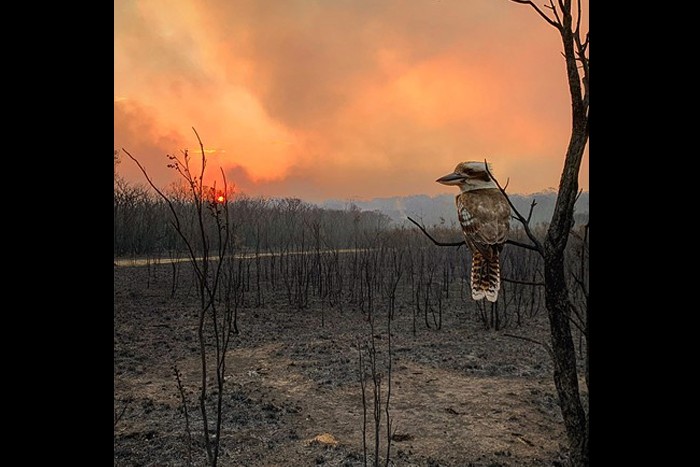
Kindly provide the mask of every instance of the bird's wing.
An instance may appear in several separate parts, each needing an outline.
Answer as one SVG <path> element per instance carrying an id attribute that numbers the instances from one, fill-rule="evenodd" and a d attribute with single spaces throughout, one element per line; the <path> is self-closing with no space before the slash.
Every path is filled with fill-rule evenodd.
<path id="1" fill-rule="evenodd" d="M 456 201 L 459 220 L 468 243 L 472 242 L 477 245 L 494 245 L 504 243 L 508 234 L 510 219 L 510 207 L 504 195 L 497 189 L 490 189 L 475 190 L 463 193 L 457 196 Z"/>

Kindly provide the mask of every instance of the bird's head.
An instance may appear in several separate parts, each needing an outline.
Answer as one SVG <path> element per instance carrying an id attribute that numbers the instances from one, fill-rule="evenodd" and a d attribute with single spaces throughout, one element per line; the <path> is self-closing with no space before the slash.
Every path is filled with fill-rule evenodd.
<path id="1" fill-rule="evenodd" d="M 458 164 L 453 172 L 439 178 L 435 181 L 444 185 L 455 186 L 459 186 L 462 192 L 466 191 L 485 188 L 497 188 L 497 187 L 486 168 L 485 162 L 473 161 L 466 161 Z M 489 163 L 488 169 L 490 172 L 491 168 Z"/>

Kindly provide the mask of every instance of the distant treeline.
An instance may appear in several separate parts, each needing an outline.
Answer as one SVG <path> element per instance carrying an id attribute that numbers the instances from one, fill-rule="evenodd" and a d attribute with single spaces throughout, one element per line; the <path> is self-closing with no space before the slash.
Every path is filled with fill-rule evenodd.
<path id="1" fill-rule="evenodd" d="M 370 235 L 387 230 L 391 222 L 390 217 L 375 211 L 363 211 L 353 204 L 343 209 L 322 208 L 295 198 L 272 199 L 237 195 L 228 201 L 229 216 L 237 247 L 244 250 L 274 251 L 280 249 L 321 248 L 326 249 L 349 248 L 368 245 Z M 186 247 L 172 226 L 174 217 L 167 203 L 155 193 L 142 185 L 135 185 L 117 179 L 114 189 L 114 256 L 160 255 L 175 251 L 184 251 Z M 165 191 L 177 213 L 185 233 L 194 233 L 199 228 L 194 204 L 182 187 L 171 187 Z M 206 226 L 213 238 L 216 233 L 216 224 L 210 221 Z M 187 236 L 191 238 L 198 238 L 197 234 Z"/>
<path id="2" fill-rule="evenodd" d="M 236 246 L 241 251 L 288 251 L 311 248 L 336 249 L 374 246 L 378 233 L 392 231 L 398 243 L 407 232 L 414 234 L 418 231 L 410 222 L 397 222 L 397 218 L 377 201 L 371 204 L 358 202 L 330 203 L 320 206 L 294 198 L 263 198 L 231 193 L 227 204 Z M 114 185 L 114 255 L 118 257 L 127 256 L 166 256 L 175 252 L 184 252 L 187 248 L 172 226 L 174 218 L 167 203 L 152 190 L 143 185 L 129 183 L 117 176 Z M 402 202 L 413 208 L 394 213 L 402 220 L 410 216 L 429 227 L 432 235 L 441 241 L 452 242 L 462 240 L 455 220 L 453 195 L 433 198 L 418 211 L 412 201 L 427 201 L 424 196 L 402 198 Z M 191 195 L 182 185 L 172 185 L 164 191 L 176 210 L 184 232 L 191 238 L 196 238 L 197 218 Z M 551 192 L 548 196 L 538 196 L 535 212 L 548 211 L 555 197 Z M 588 219 L 588 193 L 583 193 L 580 200 L 586 211 L 576 216 L 576 224 L 581 227 Z M 526 197 L 513 196 L 514 203 L 526 216 L 529 208 L 525 203 Z M 511 239 L 524 238 L 522 232 L 518 233 L 520 226 L 514 223 Z M 211 222 L 206 227 L 214 236 L 216 229 L 215 223 Z M 532 222 L 543 232 L 546 223 Z M 431 243 L 424 236 L 420 242 Z M 200 246 L 195 244 L 193 248 L 197 251 Z M 390 203 L 399 203 L 398 198 Z"/>

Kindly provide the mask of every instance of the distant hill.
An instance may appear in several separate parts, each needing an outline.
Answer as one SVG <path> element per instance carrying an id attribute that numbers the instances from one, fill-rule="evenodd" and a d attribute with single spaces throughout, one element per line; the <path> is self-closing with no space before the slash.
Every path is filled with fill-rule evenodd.
<path id="1" fill-rule="evenodd" d="M 378 211 L 388 216 L 398 225 L 406 224 L 411 225 L 406 219 L 407 215 L 427 226 L 445 224 L 443 225 L 457 227 L 457 222 L 455 204 L 455 194 L 446 194 L 433 197 L 425 195 L 416 195 L 404 197 L 375 198 L 367 201 L 345 200 L 328 200 L 319 204 L 322 207 L 332 209 L 345 209 L 353 204 L 362 210 L 373 211 Z M 508 194 L 515 207 L 526 217 L 533 199 L 538 203 L 534 208 L 531 221 L 532 225 L 549 222 L 553 211 L 557 193 L 554 189 L 526 195 L 516 194 Z M 589 203 L 589 192 L 582 192 L 577 201 L 575 214 L 577 222 L 584 222 L 588 219 Z"/>

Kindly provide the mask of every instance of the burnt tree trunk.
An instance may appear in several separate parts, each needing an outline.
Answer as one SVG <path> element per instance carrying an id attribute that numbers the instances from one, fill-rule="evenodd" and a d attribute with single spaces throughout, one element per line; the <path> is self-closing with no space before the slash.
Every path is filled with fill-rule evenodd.
<path id="1" fill-rule="evenodd" d="M 567 285 L 565 281 L 563 256 L 553 252 L 550 256 L 545 252 L 545 300 L 550 326 L 550 330 L 554 361 L 554 380 L 558 395 L 561 410 L 569 442 L 571 461 L 573 466 L 588 466 L 588 431 L 587 418 L 580 398 L 575 348 L 570 325 L 570 320 L 572 305 L 569 299 Z"/>
<path id="2" fill-rule="evenodd" d="M 545 302 L 548 314 L 554 359 L 554 378 L 559 397 L 561 409 L 570 445 L 572 464 L 576 466 L 588 466 L 588 430 L 586 417 L 579 394 L 578 375 L 575 348 L 571 330 L 571 316 L 573 305 L 569 297 L 564 264 L 564 253 L 573 219 L 573 205 L 578 189 L 577 178 L 587 134 L 586 124 L 581 135 L 573 135 L 567 154 L 564 172 L 561 179 L 555 210 L 543 247 L 545 284 Z"/>
<path id="3" fill-rule="evenodd" d="M 576 57 L 575 42 L 570 11 L 563 11 L 561 32 L 572 105 L 572 132 L 567 150 L 554 211 L 543 247 L 545 282 L 545 301 L 548 312 L 552 345 L 554 356 L 554 377 L 570 447 L 571 463 L 576 466 L 589 466 L 589 460 L 587 419 L 580 396 L 575 348 L 571 330 L 571 316 L 573 305 L 569 297 L 564 264 L 564 253 L 573 223 L 574 206 L 578 192 L 578 175 L 589 134 L 587 96 L 582 93 Z"/>

